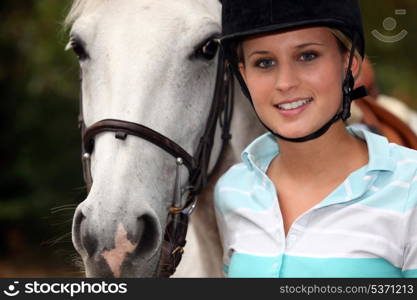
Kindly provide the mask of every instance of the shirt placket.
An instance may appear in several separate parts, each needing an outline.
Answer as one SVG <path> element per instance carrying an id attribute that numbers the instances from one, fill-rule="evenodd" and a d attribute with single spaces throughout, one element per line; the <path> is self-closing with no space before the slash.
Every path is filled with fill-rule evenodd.
<path id="1" fill-rule="evenodd" d="M 282 259 L 279 266 L 275 266 L 277 277 L 282 277 L 282 272 L 285 261 L 285 255 L 289 252 L 293 251 L 299 241 L 304 233 L 305 229 L 308 225 L 309 220 L 312 214 L 324 207 L 348 202 L 356 199 L 363 195 L 375 181 L 376 176 L 368 176 L 370 177 L 359 190 L 354 191 L 349 195 L 347 197 L 334 202 L 323 205 L 327 199 L 332 197 L 333 192 L 331 193 L 319 203 L 306 211 L 298 217 L 296 219 L 288 230 L 287 236 L 285 236 L 284 226 L 282 214 L 278 199 L 277 192 L 273 183 L 264 171 L 258 168 L 258 170 L 264 178 L 263 179 L 270 188 L 273 197 L 278 209 L 277 212 L 277 221 L 281 227 L 281 235 L 279 239 L 284 242 L 279 244 L 283 245 L 282 252 Z M 344 188 L 347 181 L 354 180 L 353 176 L 349 176 L 340 186 L 335 189 L 335 191 L 340 188 Z M 363 173 L 358 176 L 362 176 L 365 174 Z"/>

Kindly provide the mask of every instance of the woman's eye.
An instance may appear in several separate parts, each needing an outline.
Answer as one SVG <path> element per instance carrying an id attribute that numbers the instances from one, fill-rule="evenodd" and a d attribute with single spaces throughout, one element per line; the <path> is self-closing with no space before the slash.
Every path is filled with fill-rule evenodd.
<path id="1" fill-rule="evenodd" d="M 260 68 L 266 69 L 274 66 L 275 65 L 275 61 L 271 59 L 260 59 L 255 62 L 255 66 L 259 67 Z"/>
<path id="2" fill-rule="evenodd" d="M 307 53 L 302 53 L 300 57 L 300 60 L 303 61 L 311 61 L 315 59 L 318 55 L 316 53 L 312 52 L 305 52 Z"/>

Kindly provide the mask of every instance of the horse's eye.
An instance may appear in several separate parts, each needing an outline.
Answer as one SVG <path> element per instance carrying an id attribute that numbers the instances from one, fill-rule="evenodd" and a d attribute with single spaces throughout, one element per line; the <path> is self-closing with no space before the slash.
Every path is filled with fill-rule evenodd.
<path id="1" fill-rule="evenodd" d="M 84 43 L 80 40 L 76 38 L 72 38 L 69 43 L 68 48 L 71 48 L 74 52 L 80 61 L 81 61 L 85 60 L 89 58 L 89 56 L 86 50 L 85 51 Z"/>
<path id="2" fill-rule="evenodd" d="M 218 48 L 218 44 L 215 40 L 211 39 L 210 39 L 196 50 L 195 55 L 197 58 L 201 58 L 207 60 L 212 60 L 216 55 Z"/>

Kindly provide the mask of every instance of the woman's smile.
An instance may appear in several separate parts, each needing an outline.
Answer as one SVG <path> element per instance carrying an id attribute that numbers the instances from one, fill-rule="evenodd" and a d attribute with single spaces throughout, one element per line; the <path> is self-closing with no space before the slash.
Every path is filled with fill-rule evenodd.
<path id="1" fill-rule="evenodd" d="M 297 98 L 290 100 L 286 100 L 274 105 L 278 110 L 281 115 L 285 117 L 292 117 L 296 116 L 300 114 L 306 109 L 308 108 L 310 104 L 314 99 L 311 97 L 303 97 L 305 98 L 299 97 L 301 98 Z"/>

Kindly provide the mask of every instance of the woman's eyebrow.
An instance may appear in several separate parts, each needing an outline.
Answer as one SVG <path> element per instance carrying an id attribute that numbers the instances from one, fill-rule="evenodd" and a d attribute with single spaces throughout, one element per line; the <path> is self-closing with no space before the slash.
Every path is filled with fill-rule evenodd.
<path id="1" fill-rule="evenodd" d="M 250 54 L 249 54 L 248 58 L 254 55 L 258 54 L 262 55 L 271 53 L 269 51 L 261 50 L 257 50 L 259 51 L 255 51 Z"/>
<path id="2" fill-rule="evenodd" d="M 300 49 L 303 48 L 313 45 L 324 46 L 324 44 L 316 42 L 307 42 L 309 43 L 305 43 L 295 46 L 294 48 Z"/>

